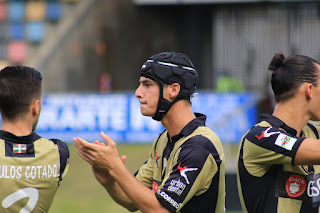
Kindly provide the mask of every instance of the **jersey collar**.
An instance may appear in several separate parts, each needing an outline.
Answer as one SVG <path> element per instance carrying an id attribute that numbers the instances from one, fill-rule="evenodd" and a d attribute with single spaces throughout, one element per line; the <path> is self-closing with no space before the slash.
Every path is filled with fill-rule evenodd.
<path id="1" fill-rule="evenodd" d="M 31 143 L 40 138 L 41 137 L 34 132 L 26 136 L 20 136 L 20 137 L 13 134 L 9 132 L 2 130 L 0 130 L 0 138 L 4 139 L 5 140 L 11 141 L 11 142 L 24 144 Z"/>
<path id="2" fill-rule="evenodd" d="M 294 129 L 285 124 L 283 121 L 276 117 L 270 114 L 261 114 L 260 119 L 261 117 L 261 121 L 266 121 L 271 124 L 271 125 L 275 127 L 284 129 L 286 132 L 292 135 L 296 135 L 297 133 L 298 132 Z"/>

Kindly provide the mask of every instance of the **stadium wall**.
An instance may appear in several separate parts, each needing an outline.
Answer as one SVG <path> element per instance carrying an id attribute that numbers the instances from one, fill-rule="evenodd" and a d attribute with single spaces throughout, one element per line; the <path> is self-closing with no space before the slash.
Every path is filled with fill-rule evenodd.
<path id="1" fill-rule="evenodd" d="M 295 54 L 306 54 L 316 59 L 320 57 L 319 48 L 314 44 L 318 43 L 320 30 L 319 9 L 320 2 L 314 1 L 279 3 L 274 2 L 233 4 L 172 5 L 152 6 L 137 6 L 128 0 L 96 0 L 81 19 L 75 25 L 40 69 L 44 74 L 44 88 L 46 92 L 99 91 L 99 83 L 100 77 L 103 73 L 107 73 L 111 76 L 110 91 L 131 90 L 136 88 L 139 75 L 139 70 L 146 58 L 160 51 L 172 51 L 183 52 L 190 56 L 199 72 L 199 89 L 217 90 L 217 81 L 221 75 L 229 75 L 237 79 L 243 84 L 246 91 L 265 92 L 268 88 L 269 74 L 267 70 L 267 65 L 275 51 L 283 51 L 286 55 Z M 74 15 L 73 11 L 70 11 L 70 16 Z"/>

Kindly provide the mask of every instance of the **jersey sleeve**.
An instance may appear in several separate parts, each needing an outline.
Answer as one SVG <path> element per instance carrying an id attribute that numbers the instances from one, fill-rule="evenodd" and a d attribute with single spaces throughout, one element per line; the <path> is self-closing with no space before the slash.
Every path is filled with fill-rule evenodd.
<path id="1" fill-rule="evenodd" d="M 254 162 L 257 164 L 269 165 L 274 164 L 279 164 L 283 165 L 288 164 L 294 165 L 294 161 L 296 153 L 302 142 L 306 138 L 302 137 L 296 137 L 289 134 L 275 127 L 266 127 L 256 126 L 247 133 L 244 138 L 245 142 L 244 146 L 246 146 L 245 152 L 243 153 L 244 159 L 249 162 L 249 161 Z"/>
<path id="2" fill-rule="evenodd" d="M 202 136 L 196 136 L 187 141 L 181 146 L 176 163 L 172 165 L 171 172 L 164 179 L 156 193 L 156 196 L 160 203 L 172 212 L 178 211 L 195 195 L 199 195 L 205 192 L 210 186 L 214 176 L 218 173 L 221 162 L 219 154 L 210 140 Z"/>
<path id="3" fill-rule="evenodd" d="M 58 147 L 60 158 L 60 171 L 59 182 L 65 177 L 68 171 L 69 167 L 69 161 L 70 155 L 68 145 L 64 142 L 61 141 L 57 139 L 51 139 Z"/>

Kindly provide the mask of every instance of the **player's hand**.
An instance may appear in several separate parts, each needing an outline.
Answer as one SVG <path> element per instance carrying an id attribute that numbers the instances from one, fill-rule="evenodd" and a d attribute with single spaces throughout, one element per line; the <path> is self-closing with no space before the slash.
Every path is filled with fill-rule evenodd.
<path id="1" fill-rule="evenodd" d="M 111 175 L 110 177 L 110 174 L 106 170 L 92 166 L 92 170 L 94 175 L 97 180 L 102 186 L 106 186 L 111 184 L 115 181 Z M 124 164 L 125 163 L 126 157 L 124 154 L 121 158 L 121 160 Z"/>
<path id="2" fill-rule="evenodd" d="M 106 146 L 106 144 L 102 143 L 100 143 L 97 139 L 94 143 L 94 144 L 104 146 Z"/>
<path id="3" fill-rule="evenodd" d="M 80 156 L 94 167 L 104 169 L 108 171 L 114 169 L 116 169 L 118 164 L 125 161 L 125 156 L 124 159 L 120 159 L 118 153 L 117 149 L 116 144 L 111 138 L 102 132 L 101 133 L 102 138 L 106 141 L 107 145 L 103 144 L 98 141 L 93 142 L 95 143 L 89 143 L 81 138 L 77 137 L 78 138 L 73 138 L 74 144 L 77 149 L 77 152 Z"/>

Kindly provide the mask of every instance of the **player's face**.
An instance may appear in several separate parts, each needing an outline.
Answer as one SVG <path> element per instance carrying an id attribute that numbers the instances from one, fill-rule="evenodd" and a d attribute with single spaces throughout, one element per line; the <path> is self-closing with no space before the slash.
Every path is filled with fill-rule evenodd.
<path id="1" fill-rule="evenodd" d="M 135 96 L 139 99 L 140 105 L 140 110 L 143 116 L 154 116 L 157 108 L 160 92 L 159 85 L 153 80 L 149 78 L 144 77 L 140 77 L 140 84 L 138 88 L 136 89 Z"/>

